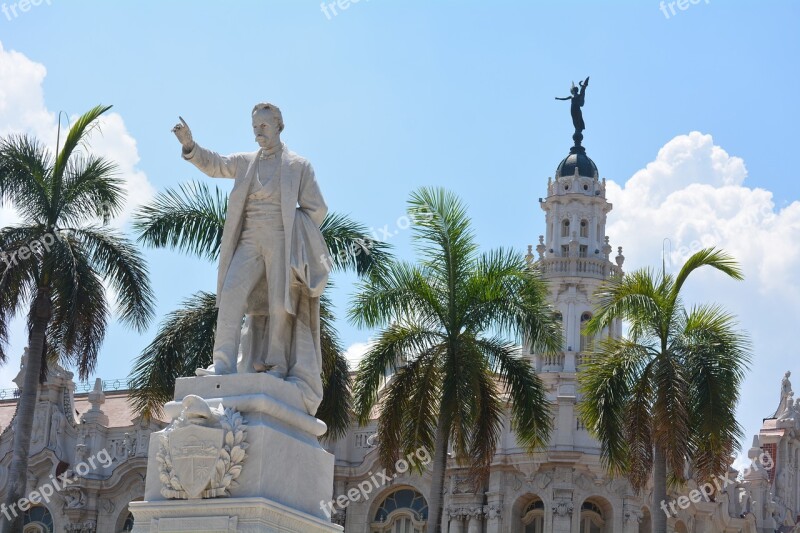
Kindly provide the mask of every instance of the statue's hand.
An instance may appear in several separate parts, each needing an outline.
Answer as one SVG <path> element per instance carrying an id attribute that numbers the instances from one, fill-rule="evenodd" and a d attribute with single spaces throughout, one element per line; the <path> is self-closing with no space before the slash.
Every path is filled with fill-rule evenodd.
<path id="1" fill-rule="evenodd" d="M 182 146 L 185 152 L 190 152 L 194 148 L 195 144 L 191 131 L 188 125 L 182 117 L 179 117 L 180 123 L 175 126 L 172 131 L 178 139 Z"/>

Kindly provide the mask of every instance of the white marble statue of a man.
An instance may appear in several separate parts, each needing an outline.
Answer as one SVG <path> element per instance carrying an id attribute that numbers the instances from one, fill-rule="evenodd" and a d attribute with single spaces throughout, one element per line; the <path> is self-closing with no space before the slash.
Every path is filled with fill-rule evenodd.
<path id="1" fill-rule="evenodd" d="M 184 119 L 172 129 L 182 145 L 182 156 L 208 176 L 235 179 L 229 199 L 220 252 L 217 292 L 218 316 L 211 368 L 198 370 L 198 375 L 236 373 L 243 316 L 247 314 L 247 337 L 238 366 L 239 372 L 266 372 L 298 385 L 302 391 L 308 412 L 313 415 L 322 399 L 321 356 L 319 333 L 319 298 L 327 281 L 327 266 L 312 259 L 324 256 L 328 252 L 319 228 L 328 211 L 309 162 L 286 148 L 279 137 L 285 125 L 279 107 L 261 102 L 252 109 L 252 126 L 259 151 L 223 156 L 197 145 Z"/>

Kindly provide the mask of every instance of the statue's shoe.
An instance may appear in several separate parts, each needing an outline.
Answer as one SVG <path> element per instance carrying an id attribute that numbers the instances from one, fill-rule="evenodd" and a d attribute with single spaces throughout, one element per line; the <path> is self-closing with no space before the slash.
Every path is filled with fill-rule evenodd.
<path id="1" fill-rule="evenodd" d="M 195 372 L 196 376 L 200 376 L 219 375 L 229 374 L 234 373 L 226 367 L 219 366 L 216 363 L 211 365 L 207 368 L 198 368 Z"/>
<path id="2" fill-rule="evenodd" d="M 213 364 L 207 368 L 198 368 L 195 372 L 196 376 L 200 376 L 215 375 L 214 369 L 214 365 Z"/>

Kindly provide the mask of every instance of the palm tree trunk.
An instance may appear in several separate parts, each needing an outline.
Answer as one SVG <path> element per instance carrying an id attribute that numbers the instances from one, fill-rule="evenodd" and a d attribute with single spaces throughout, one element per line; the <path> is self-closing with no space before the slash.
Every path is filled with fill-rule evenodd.
<path id="1" fill-rule="evenodd" d="M 427 530 L 428 533 L 439 533 L 441 530 L 444 484 L 447 461 L 448 437 L 448 430 L 446 417 L 440 414 L 436 430 L 434 455 L 433 459 L 431 491 L 429 496 Z"/>
<path id="2" fill-rule="evenodd" d="M 669 502 L 667 502 L 667 490 L 666 455 L 660 447 L 656 446 L 654 452 L 654 459 L 653 482 L 654 480 L 652 513 L 653 519 L 653 533 L 667 533 L 667 511 L 664 511 L 665 506 L 669 510 Z"/>
<path id="3" fill-rule="evenodd" d="M 22 531 L 22 514 L 17 505 L 19 501 L 25 494 L 27 480 L 28 460 L 34 413 L 36 406 L 46 331 L 52 312 L 52 304 L 49 289 L 39 287 L 34 302 L 33 318 L 29 340 L 29 353 L 25 367 L 24 380 L 14 421 L 13 457 L 10 469 L 9 488 L 1 516 L 3 533 L 17 533 Z M 11 521 L 7 520 L 6 516 L 10 517 Z"/>

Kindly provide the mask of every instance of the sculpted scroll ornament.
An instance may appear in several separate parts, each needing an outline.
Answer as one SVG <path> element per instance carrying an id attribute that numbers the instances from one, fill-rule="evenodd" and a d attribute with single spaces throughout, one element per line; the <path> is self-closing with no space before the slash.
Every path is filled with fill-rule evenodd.
<path id="1" fill-rule="evenodd" d="M 183 499 L 212 498 L 230 496 L 229 490 L 241 473 L 246 454 L 246 427 L 242 415 L 234 409 L 210 409 L 199 397 L 188 405 L 185 398 L 183 413 L 165 430 L 157 456 L 160 478 L 162 485 L 161 494 L 167 498 Z"/>

